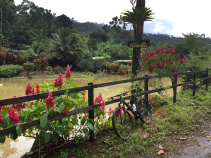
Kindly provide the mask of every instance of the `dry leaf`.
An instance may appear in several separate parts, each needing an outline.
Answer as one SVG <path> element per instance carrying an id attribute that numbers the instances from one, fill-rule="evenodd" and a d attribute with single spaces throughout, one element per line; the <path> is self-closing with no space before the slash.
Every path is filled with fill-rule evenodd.
<path id="1" fill-rule="evenodd" d="M 211 138 L 210 134 L 209 136 L 205 136 L 208 138 Z"/>
<path id="2" fill-rule="evenodd" d="M 116 148 L 114 147 L 115 146 L 111 147 L 110 146 L 109 151 L 112 151 Z"/>
<path id="3" fill-rule="evenodd" d="M 158 155 L 160 155 L 164 154 L 164 150 L 160 150 L 158 153 Z"/>
<path id="4" fill-rule="evenodd" d="M 177 138 L 180 140 L 186 140 L 188 138 Z"/>
<path id="5" fill-rule="evenodd" d="M 162 145 L 160 145 L 159 143 L 159 147 L 162 151 L 163 149 Z"/>

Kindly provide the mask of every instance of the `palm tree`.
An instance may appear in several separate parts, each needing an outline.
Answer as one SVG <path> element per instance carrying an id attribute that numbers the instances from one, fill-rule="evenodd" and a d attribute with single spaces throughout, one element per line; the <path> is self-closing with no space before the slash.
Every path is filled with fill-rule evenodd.
<path id="1" fill-rule="evenodd" d="M 146 8 L 145 5 L 145 0 L 130 0 L 131 3 L 133 7 L 132 6 L 132 11 L 126 11 L 124 12 L 122 17 L 122 21 L 127 23 L 131 23 L 133 27 L 134 33 L 134 41 L 142 41 L 143 31 L 144 21 L 150 21 L 154 18 L 152 16 L 153 14 L 150 8 Z M 137 70 L 140 70 L 141 68 L 141 52 L 140 48 L 133 48 L 133 62 L 132 71 L 133 75 L 137 76 Z M 136 2 L 136 7 L 134 7 L 134 6 Z"/>
<path id="2" fill-rule="evenodd" d="M 81 55 L 81 51 L 78 47 L 78 39 L 76 35 L 70 32 L 71 31 L 67 28 L 60 28 L 57 33 L 53 33 L 52 35 L 52 39 L 50 39 L 50 50 L 51 58 L 56 58 L 62 62 L 62 64 L 60 65 L 64 66 L 66 65 L 69 58 L 77 58 Z"/>

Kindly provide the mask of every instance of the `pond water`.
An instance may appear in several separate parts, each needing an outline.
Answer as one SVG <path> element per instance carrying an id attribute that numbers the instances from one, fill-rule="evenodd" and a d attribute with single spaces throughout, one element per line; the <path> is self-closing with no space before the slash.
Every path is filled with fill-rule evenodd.
<path id="1" fill-rule="evenodd" d="M 44 78 L 40 79 L 0 79 L 0 100 L 5 99 L 11 98 L 14 96 L 24 96 L 25 94 L 25 90 L 26 86 L 29 81 L 31 85 L 35 85 L 37 83 L 41 84 L 45 81 L 54 82 L 54 78 Z M 32 138 L 19 137 L 15 142 L 7 138 L 5 144 L 0 144 L 0 157 L 16 158 L 19 157 L 30 150 L 34 141 Z M 114 75 L 112 76 L 100 77 L 78 78 L 74 78 L 73 82 L 78 84 L 81 88 L 81 86 L 85 86 L 92 82 L 95 84 L 102 83 L 110 82 L 114 81 L 125 80 L 123 76 Z M 98 95 L 101 91 L 103 99 L 107 100 L 106 98 L 110 96 L 112 96 L 125 91 L 129 89 L 130 83 L 125 83 L 127 84 L 121 84 L 117 85 L 98 88 L 94 89 L 94 97 L 98 96 Z M 164 86 L 168 86 L 171 85 L 171 80 L 168 78 L 164 78 L 161 80 Z M 117 103 L 106 106 L 106 110 L 109 106 L 113 107 L 117 106 Z M 167 95 L 172 95 L 172 89 L 166 92 Z M 151 89 L 153 88 L 148 88 Z"/>

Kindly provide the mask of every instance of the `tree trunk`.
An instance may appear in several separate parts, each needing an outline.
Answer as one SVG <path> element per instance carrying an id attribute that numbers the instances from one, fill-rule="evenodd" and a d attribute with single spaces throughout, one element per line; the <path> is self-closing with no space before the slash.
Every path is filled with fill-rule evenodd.
<path id="1" fill-rule="evenodd" d="M 135 76 L 137 76 L 137 70 L 141 70 L 141 48 L 133 48 L 133 58 L 132 73 Z M 133 26 L 134 30 L 134 41 L 142 41 L 143 31 L 144 22 L 140 23 L 142 24 L 138 24 Z M 144 8 L 145 6 L 145 0 L 137 0 L 136 7 L 137 8 Z"/>

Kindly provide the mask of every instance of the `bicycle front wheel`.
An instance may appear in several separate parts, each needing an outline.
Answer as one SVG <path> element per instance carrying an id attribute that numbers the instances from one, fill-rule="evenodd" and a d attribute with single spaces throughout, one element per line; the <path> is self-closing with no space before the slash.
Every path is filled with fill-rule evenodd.
<path id="1" fill-rule="evenodd" d="M 124 140 L 128 139 L 131 135 L 133 131 L 133 123 L 132 118 L 128 111 L 126 111 L 126 109 L 121 108 L 123 107 L 118 107 L 114 112 L 112 118 L 112 122 L 113 128 L 117 136 Z"/>
<path id="2" fill-rule="evenodd" d="M 138 110 L 140 115 L 140 119 L 145 123 L 147 123 L 147 124 L 151 122 L 152 117 L 152 113 L 151 108 L 146 99 L 142 98 L 140 98 L 137 100 L 138 106 Z"/>

